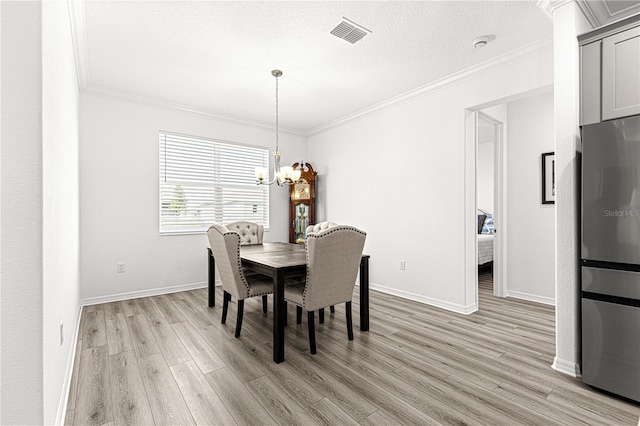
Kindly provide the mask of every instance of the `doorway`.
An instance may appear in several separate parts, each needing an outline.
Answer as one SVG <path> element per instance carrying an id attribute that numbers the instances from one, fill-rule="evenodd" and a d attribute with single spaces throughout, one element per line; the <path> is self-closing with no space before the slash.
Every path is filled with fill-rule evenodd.
<path id="1" fill-rule="evenodd" d="M 477 292 L 481 289 L 491 292 L 495 296 L 503 298 L 506 294 L 502 272 L 503 263 L 501 239 L 497 238 L 497 234 L 502 232 L 506 218 L 503 207 L 503 155 L 505 151 L 503 133 L 504 123 L 495 117 L 501 116 L 499 106 L 477 111 L 475 142 L 476 160 L 476 210 L 478 227 L 477 242 L 477 260 L 478 270 L 476 284 Z"/>

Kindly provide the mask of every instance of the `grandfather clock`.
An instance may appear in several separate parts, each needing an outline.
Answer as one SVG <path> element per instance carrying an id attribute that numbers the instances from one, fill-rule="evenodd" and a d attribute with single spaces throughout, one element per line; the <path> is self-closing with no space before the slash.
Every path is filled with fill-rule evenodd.
<path id="1" fill-rule="evenodd" d="M 302 163 L 301 167 L 302 171 L 300 179 L 290 187 L 290 243 L 304 243 L 306 235 L 306 229 L 308 225 L 315 224 L 315 184 L 317 175 L 310 163 Z M 300 164 L 296 162 L 293 166 L 294 171 Z"/>

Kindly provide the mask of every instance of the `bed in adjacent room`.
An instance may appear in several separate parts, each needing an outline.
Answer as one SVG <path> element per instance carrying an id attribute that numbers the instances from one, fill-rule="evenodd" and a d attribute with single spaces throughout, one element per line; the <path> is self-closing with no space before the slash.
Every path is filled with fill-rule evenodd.
<path id="1" fill-rule="evenodd" d="M 479 210 L 477 214 L 478 216 L 478 228 L 477 243 L 478 265 L 484 265 L 494 260 L 494 227 L 493 216 L 486 212 Z"/>
<path id="2" fill-rule="evenodd" d="M 478 266 L 483 265 L 489 262 L 493 261 L 493 254 L 494 256 L 493 246 L 494 236 L 486 234 L 477 234 L 478 258 Z"/>

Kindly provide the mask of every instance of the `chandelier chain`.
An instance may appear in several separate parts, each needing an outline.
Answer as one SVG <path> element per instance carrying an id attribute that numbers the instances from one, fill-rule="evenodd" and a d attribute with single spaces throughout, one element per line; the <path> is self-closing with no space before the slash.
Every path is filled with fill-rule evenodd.
<path id="1" fill-rule="evenodd" d="M 275 95 L 276 101 L 276 151 L 279 152 L 279 98 L 278 91 L 279 93 L 278 86 L 278 77 L 276 74 L 276 97 Z"/>

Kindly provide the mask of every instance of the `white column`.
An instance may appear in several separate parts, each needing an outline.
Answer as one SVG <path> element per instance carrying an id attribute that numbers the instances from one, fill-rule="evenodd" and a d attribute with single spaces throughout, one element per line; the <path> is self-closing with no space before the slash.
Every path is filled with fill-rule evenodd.
<path id="1" fill-rule="evenodd" d="M 575 377 L 580 375 L 581 346 L 580 329 L 580 296 L 579 279 L 580 267 L 579 263 L 580 253 L 579 206 L 578 202 L 580 193 L 579 180 L 580 144 L 579 121 L 579 51 L 577 35 L 589 31 L 592 27 L 574 1 L 562 4 L 553 10 L 554 48 L 554 116 L 555 152 L 557 192 L 556 199 L 556 269 L 555 273 L 556 287 L 556 355 L 552 366 L 555 370 Z"/>

